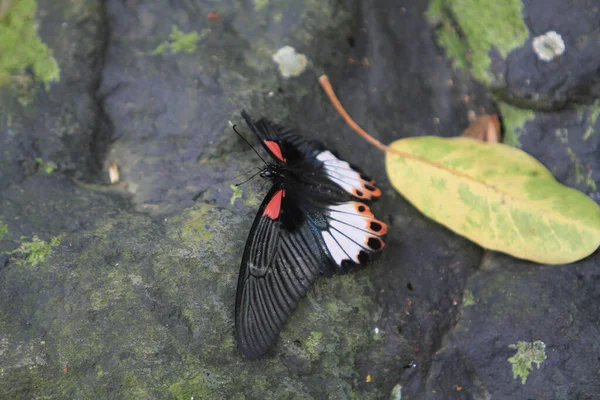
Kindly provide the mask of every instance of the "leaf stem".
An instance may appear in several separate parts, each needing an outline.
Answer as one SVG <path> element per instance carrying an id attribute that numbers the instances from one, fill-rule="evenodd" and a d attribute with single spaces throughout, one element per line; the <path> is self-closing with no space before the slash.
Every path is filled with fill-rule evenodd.
<path id="1" fill-rule="evenodd" d="M 462 177 L 469 180 L 481 183 L 494 191 L 501 192 L 499 189 L 467 174 L 456 169 L 451 168 L 445 165 L 428 160 L 424 157 L 401 151 L 383 144 L 371 136 L 358 125 L 348 114 L 335 94 L 327 75 L 322 75 L 318 78 L 320 83 L 332 103 L 338 112 L 350 127 L 356 131 L 359 135 L 379 149 L 387 153 L 426 164 L 436 168 L 445 170 L 452 174 Z M 503 145 L 499 143 L 495 145 Z"/>
<path id="2" fill-rule="evenodd" d="M 383 144 L 371 136 L 358 125 L 350 116 L 346 111 L 337 97 L 326 74 L 319 77 L 319 81 L 322 87 L 328 96 L 330 100 L 338 112 L 350 127 L 356 131 L 359 135 L 372 144 L 376 147 L 385 152 L 390 151 L 389 147 Z"/>

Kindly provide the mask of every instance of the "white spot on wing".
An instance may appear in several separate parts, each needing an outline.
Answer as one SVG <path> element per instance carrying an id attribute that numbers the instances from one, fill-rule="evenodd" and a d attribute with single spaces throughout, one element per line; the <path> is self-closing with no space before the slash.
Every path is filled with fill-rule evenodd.
<path id="1" fill-rule="evenodd" d="M 363 248 L 362 244 L 366 243 L 366 242 L 371 235 L 364 231 L 353 226 L 343 224 L 337 221 L 330 221 L 330 231 L 334 230 L 344 235 Z"/>
<path id="2" fill-rule="evenodd" d="M 360 263 L 359 256 L 361 251 L 368 253 L 375 252 L 367 244 L 369 238 L 377 238 L 381 239 L 385 233 L 385 224 L 375 219 L 365 205 L 357 202 L 352 201 L 336 205 L 332 205 L 328 207 L 328 229 L 321 232 L 332 258 L 340 266 L 343 260 L 350 260 L 356 263 Z M 378 223 L 381 227 L 381 233 L 373 232 L 368 228 L 372 222 Z M 359 207 L 364 207 L 363 212 L 358 211 Z"/>
<path id="3" fill-rule="evenodd" d="M 358 255 L 362 247 L 342 233 L 334 229 L 329 229 L 329 232 L 331 235 L 342 249 L 344 253 L 344 259 L 349 259 L 357 263 L 358 263 Z"/>
<path id="4" fill-rule="evenodd" d="M 380 192 L 376 188 L 373 192 L 364 185 L 371 185 L 371 182 L 364 180 L 359 173 L 352 168 L 348 162 L 340 160 L 333 155 L 330 151 L 324 151 L 319 153 L 316 158 L 323 163 L 324 170 L 329 179 L 336 183 L 347 192 L 355 196 L 356 196 L 355 191 L 359 191 L 363 193 L 365 198 L 378 197 Z"/>
<path id="5" fill-rule="evenodd" d="M 347 256 L 328 231 L 323 231 L 322 233 L 326 246 L 334 260 L 340 266 L 342 262 Z"/>

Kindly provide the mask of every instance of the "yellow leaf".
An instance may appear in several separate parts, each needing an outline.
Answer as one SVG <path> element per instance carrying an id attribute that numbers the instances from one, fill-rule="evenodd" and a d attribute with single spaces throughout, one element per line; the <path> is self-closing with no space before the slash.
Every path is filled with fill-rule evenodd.
<path id="1" fill-rule="evenodd" d="M 503 252 L 519 258 L 549 264 L 569 263 L 583 258 L 595 251 L 600 244 L 600 207 L 584 194 L 560 184 L 542 164 L 521 150 L 498 143 L 485 143 L 465 137 L 447 139 L 436 137 L 416 137 L 394 141 L 386 155 L 386 167 L 392 185 L 422 213 L 459 234 L 486 248 Z"/>

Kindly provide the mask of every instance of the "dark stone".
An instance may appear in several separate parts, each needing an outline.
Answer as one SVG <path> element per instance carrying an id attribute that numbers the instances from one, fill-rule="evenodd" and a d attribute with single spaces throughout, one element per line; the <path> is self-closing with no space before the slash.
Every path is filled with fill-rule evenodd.
<path id="1" fill-rule="evenodd" d="M 426 16 L 428 3 L 411 0 L 400 5 L 382 1 L 209 2 L 67 1 L 38 0 L 39 35 L 51 49 L 61 69 L 61 82 L 33 85 L 24 106 L 14 82 L 0 88 L 0 229 L 6 228 L 0 239 L 0 398 L 388 398 L 393 391 L 411 399 L 515 398 L 592 399 L 599 393 L 598 364 L 600 253 L 566 266 L 542 266 L 484 250 L 425 217 L 393 190 L 387 179 L 382 154 L 355 135 L 334 110 L 317 83 L 318 76 L 327 72 L 344 106 L 361 126 L 384 143 L 419 135 L 457 136 L 468 126 L 470 114 L 499 113 L 511 140 L 545 164 L 561 182 L 584 192 L 599 202 L 599 133 L 597 8 L 591 1 L 565 10 L 540 1 L 524 2 L 523 16 L 531 37 L 504 58 L 496 46 L 490 46 L 489 81 L 478 81 L 456 65 L 439 39 L 440 29 L 452 29 L 467 50 L 472 30 L 455 8 L 462 3 L 439 1 L 446 16 L 436 23 Z M 239 264 L 250 225 L 267 188 L 259 177 L 241 186 L 242 198 L 235 198 L 230 185 L 244 180 L 262 162 L 231 129 L 230 121 L 256 145 L 238 113 L 242 109 L 274 119 L 327 146 L 377 180 L 383 195 L 371 210 L 389 226 L 386 246 L 380 258 L 360 271 L 319 279 L 292 317 L 274 347 L 260 360 L 248 363 L 237 351 L 233 334 L 234 300 Z M 543 341 L 546 357 L 525 379 L 514 377 L 510 359 L 518 351 L 508 346 Z M 542 64 L 531 51 L 531 39 L 553 28 L 564 36 L 568 48 L 560 60 Z M 282 79 L 270 55 L 286 44 L 308 57 L 310 67 L 299 77 Z M 199 34 L 195 48 L 164 45 L 176 31 Z M 108 166 L 116 161 L 122 182 L 108 186 Z"/>
<path id="2" fill-rule="evenodd" d="M 527 16 L 527 26 L 530 32 L 530 37 L 522 47 L 510 53 L 499 72 L 505 75 L 505 87 L 499 92 L 506 101 L 523 107 L 541 110 L 560 110 L 567 106 L 589 104 L 600 96 L 600 66 L 598 58 L 600 51 L 600 35 L 599 31 L 600 7 L 595 0 L 579 0 L 567 4 L 560 2 L 552 3 L 542 0 L 524 1 L 523 15 Z M 550 31 L 554 31 L 561 36 L 565 46 L 564 53 L 550 61 L 541 60 L 532 49 L 533 39 Z"/>

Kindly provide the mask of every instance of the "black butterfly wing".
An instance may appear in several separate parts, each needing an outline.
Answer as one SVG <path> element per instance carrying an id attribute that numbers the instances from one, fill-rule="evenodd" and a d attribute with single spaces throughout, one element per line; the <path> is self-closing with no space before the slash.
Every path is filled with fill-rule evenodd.
<path id="1" fill-rule="evenodd" d="M 312 158 L 321 151 L 323 150 L 323 146 L 318 142 L 314 141 L 308 141 L 294 134 L 293 131 L 264 118 L 254 121 L 244 110 L 240 113 L 250 128 L 260 141 L 262 145 L 272 158 L 278 162 L 288 164 L 293 164 L 297 162 Z"/>
<path id="2" fill-rule="evenodd" d="M 249 235 L 244 252 L 237 288 L 235 317 L 236 337 L 239 349 L 248 359 L 255 359 L 263 355 L 274 342 L 290 314 L 294 311 L 317 277 L 322 266 L 330 262 L 323 253 L 317 239 L 306 217 L 299 208 L 295 199 L 285 195 L 285 191 L 276 184 L 269 192 L 258 211 Z"/>

